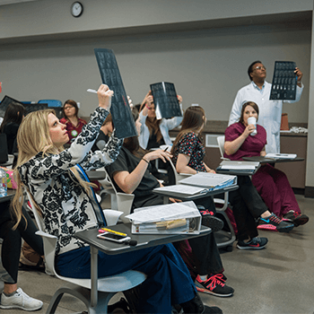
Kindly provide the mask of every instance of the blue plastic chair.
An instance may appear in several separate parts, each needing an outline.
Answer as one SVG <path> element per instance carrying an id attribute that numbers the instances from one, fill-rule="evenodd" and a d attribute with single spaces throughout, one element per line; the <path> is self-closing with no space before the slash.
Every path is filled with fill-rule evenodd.
<path id="1" fill-rule="evenodd" d="M 39 105 L 41 103 L 47 103 L 48 105 L 48 107 L 62 107 L 62 102 L 60 100 L 52 99 L 42 99 L 44 100 L 40 100 L 38 101 Z"/>

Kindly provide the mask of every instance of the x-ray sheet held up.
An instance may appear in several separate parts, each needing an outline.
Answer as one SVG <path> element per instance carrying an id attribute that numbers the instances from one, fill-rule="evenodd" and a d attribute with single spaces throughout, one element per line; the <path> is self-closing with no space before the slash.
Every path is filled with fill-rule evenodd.
<path id="1" fill-rule="evenodd" d="M 184 234 L 188 233 L 195 234 L 199 234 L 201 225 L 201 215 L 194 202 L 190 201 L 188 202 L 184 202 L 138 208 L 134 210 L 134 213 L 126 216 L 126 218 L 129 218 L 132 224 L 132 233 L 136 234 L 140 233 L 145 234 Z"/>
<path id="2" fill-rule="evenodd" d="M 237 183 L 237 176 L 216 174 L 204 172 L 201 172 L 179 181 L 181 184 L 185 184 L 195 186 L 206 188 L 210 191 L 218 190 L 227 187 L 238 184 Z"/>
<path id="3" fill-rule="evenodd" d="M 111 112 L 115 129 L 115 136 L 118 138 L 126 138 L 134 136 L 137 136 L 137 132 L 127 97 L 116 59 L 113 51 L 108 49 L 95 49 L 95 53 L 101 77 L 103 83 L 107 85 L 110 89 L 114 91 L 114 95 L 112 98 L 112 105 L 110 111 Z"/>

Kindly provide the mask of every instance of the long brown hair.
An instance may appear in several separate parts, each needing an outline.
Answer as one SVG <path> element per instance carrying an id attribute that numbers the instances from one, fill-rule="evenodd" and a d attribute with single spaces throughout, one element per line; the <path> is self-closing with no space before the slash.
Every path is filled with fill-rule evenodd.
<path id="1" fill-rule="evenodd" d="M 3 120 L 0 128 L 0 132 L 3 132 L 5 126 L 9 123 L 14 123 L 20 125 L 26 112 L 25 108 L 23 105 L 13 102 L 9 104 L 5 112 Z"/>
<path id="2" fill-rule="evenodd" d="M 239 121 L 240 123 L 244 124 L 244 113 L 245 109 L 247 106 L 251 106 L 257 113 L 257 119 L 258 121 L 259 109 L 258 105 L 255 102 L 251 101 L 247 101 L 249 102 L 244 103 L 241 110 L 241 115 Z"/>
<path id="3" fill-rule="evenodd" d="M 147 116 L 146 121 L 145 123 L 149 130 L 150 135 L 155 134 L 156 136 L 156 141 L 159 142 L 162 138 L 162 134 L 159 127 L 162 120 L 157 120 L 156 116 L 152 119 L 148 117 Z M 145 105 L 146 105 L 146 97 L 149 95 L 151 95 L 151 90 L 146 96 L 143 101 L 141 105 L 140 110 L 141 111 L 143 110 Z M 153 104 L 155 105 L 154 102 Z M 155 108 L 156 110 L 156 107 Z"/>
<path id="4" fill-rule="evenodd" d="M 124 139 L 124 141 L 123 146 L 128 149 L 131 153 L 137 157 L 141 158 L 147 152 L 139 146 L 138 136 L 133 136 L 135 137 L 131 137 Z M 139 115 L 138 111 L 134 108 L 132 111 L 132 115 L 135 123 L 138 119 Z"/>
<path id="5" fill-rule="evenodd" d="M 15 229 L 18 225 L 23 216 L 22 211 L 22 207 L 24 199 L 23 196 L 23 192 L 24 186 L 17 168 L 27 162 L 41 151 L 43 157 L 52 154 L 59 154 L 64 148 L 56 148 L 51 140 L 48 122 L 48 115 L 52 113 L 55 115 L 55 111 L 52 109 L 46 109 L 33 112 L 28 114 L 22 122 L 18 130 L 17 139 L 19 150 L 17 165 L 14 171 L 15 180 L 17 184 L 17 188 L 15 196 L 11 204 L 11 211 L 14 217 L 16 217 L 16 223 L 13 228 Z M 73 167 L 69 172 L 71 177 L 73 177 L 72 173 L 87 193 L 91 193 L 90 186 L 94 186 L 82 179 L 77 170 Z M 39 210 L 39 206 L 35 204 L 37 210 Z M 24 218 L 26 222 L 25 216 Z"/>
<path id="6" fill-rule="evenodd" d="M 173 155 L 176 148 L 181 139 L 185 136 L 184 135 L 190 132 L 198 132 L 199 138 L 200 136 L 203 128 L 201 127 L 204 125 L 205 121 L 205 112 L 203 108 L 199 106 L 191 106 L 185 110 L 183 118 L 181 125 L 181 129 L 174 142 L 172 147 L 171 154 Z"/>

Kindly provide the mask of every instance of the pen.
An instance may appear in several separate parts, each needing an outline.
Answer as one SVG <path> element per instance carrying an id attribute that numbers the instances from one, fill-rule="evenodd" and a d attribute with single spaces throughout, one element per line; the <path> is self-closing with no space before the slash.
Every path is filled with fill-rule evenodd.
<path id="1" fill-rule="evenodd" d="M 87 92 L 93 93 L 97 94 L 97 91 L 92 89 L 87 89 Z M 112 98 L 114 96 L 113 94 Z"/>
<path id="2" fill-rule="evenodd" d="M 107 232 L 112 233 L 117 235 L 126 236 L 128 235 L 125 233 L 120 232 L 112 230 L 113 229 L 104 228 L 102 228 L 98 230 L 100 233 L 101 233 Z"/>
<path id="3" fill-rule="evenodd" d="M 98 94 L 97 93 L 97 91 L 92 89 L 87 89 L 87 92 L 94 93 Z"/>
<path id="4" fill-rule="evenodd" d="M 167 146 L 164 150 L 165 153 L 168 149 L 168 148 Z"/>

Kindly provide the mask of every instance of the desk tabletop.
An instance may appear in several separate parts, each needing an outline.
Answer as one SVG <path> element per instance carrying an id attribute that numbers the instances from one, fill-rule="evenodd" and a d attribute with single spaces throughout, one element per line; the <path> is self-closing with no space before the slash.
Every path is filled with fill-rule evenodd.
<path id="1" fill-rule="evenodd" d="M 1 197 L 0 198 L 0 203 L 7 201 L 10 201 L 14 196 L 16 192 L 15 190 L 8 189 L 7 192 L 7 196 Z"/>
<path id="2" fill-rule="evenodd" d="M 256 156 L 252 157 L 243 157 L 243 160 L 248 161 L 254 161 L 262 163 L 260 164 L 267 163 L 274 163 L 291 162 L 297 162 L 304 161 L 304 158 L 298 157 L 292 159 L 282 158 L 268 158 L 261 156 Z"/>
<path id="3" fill-rule="evenodd" d="M 92 180 L 102 180 L 106 178 L 106 172 L 104 171 L 89 171 L 85 172 L 87 173 L 89 179 Z"/>
<path id="4" fill-rule="evenodd" d="M 165 191 L 153 190 L 153 193 L 167 197 L 170 197 L 178 199 L 184 201 L 189 201 L 198 199 L 223 193 L 232 191 L 238 189 L 238 185 L 231 185 L 233 186 L 229 186 L 222 189 L 217 190 L 209 191 L 205 193 L 199 193 L 192 195 L 185 196 L 185 195 L 178 193 L 171 192 Z"/>
<path id="5" fill-rule="evenodd" d="M 97 238 L 98 233 L 98 228 L 91 229 L 76 233 L 74 236 L 75 237 L 93 246 L 109 255 L 113 255 L 142 249 L 158 245 L 170 243 L 192 238 L 198 237 L 210 233 L 211 229 L 202 225 L 200 234 L 166 234 L 160 235 L 152 234 L 154 235 L 134 234 L 131 233 L 131 223 L 125 224 L 120 224 L 113 226 L 108 227 L 113 230 L 125 233 L 133 240 L 137 241 L 137 246 L 130 246 L 130 245 L 121 243 L 121 244 Z"/>

